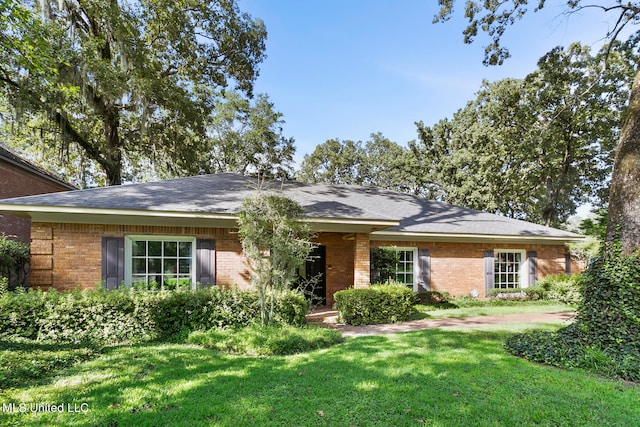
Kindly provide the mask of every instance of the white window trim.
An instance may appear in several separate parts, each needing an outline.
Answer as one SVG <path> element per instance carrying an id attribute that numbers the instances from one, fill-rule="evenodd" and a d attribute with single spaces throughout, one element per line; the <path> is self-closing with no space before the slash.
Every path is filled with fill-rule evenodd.
<path id="1" fill-rule="evenodd" d="M 165 241 L 190 242 L 192 246 L 192 263 L 191 280 L 192 284 L 196 284 L 196 264 L 197 260 L 196 249 L 196 236 L 183 236 L 161 235 L 125 235 L 124 254 L 124 272 L 125 284 L 130 287 L 133 282 L 132 267 L 132 242 L 137 240 L 154 241 Z"/>
<path id="2" fill-rule="evenodd" d="M 419 268 L 418 259 L 418 247 L 412 247 L 390 246 L 382 246 L 382 248 L 387 249 L 398 251 L 413 251 L 413 282 L 412 287 L 414 292 L 418 292 L 418 266 Z"/>
<path id="3" fill-rule="evenodd" d="M 518 283 L 518 289 L 523 289 L 528 287 L 528 270 L 529 260 L 527 256 L 527 251 L 524 249 L 494 249 L 494 263 L 495 261 L 495 254 L 502 253 L 520 253 L 522 261 L 518 273 L 519 282 Z M 495 283 L 494 284 L 494 288 L 498 289 Z"/>

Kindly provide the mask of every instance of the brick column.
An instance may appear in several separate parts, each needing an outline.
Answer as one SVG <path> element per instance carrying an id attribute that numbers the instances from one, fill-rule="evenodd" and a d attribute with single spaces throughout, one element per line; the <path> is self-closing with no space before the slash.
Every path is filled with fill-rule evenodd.
<path id="1" fill-rule="evenodd" d="M 33 287 L 50 287 L 53 283 L 53 228 L 42 224 L 33 224 L 31 231 L 30 260 L 30 266 L 31 270 L 30 277 L 30 285 Z"/>
<path id="2" fill-rule="evenodd" d="M 365 233 L 356 233 L 354 241 L 354 288 L 365 288 L 370 286 L 370 247 L 369 234 Z"/>

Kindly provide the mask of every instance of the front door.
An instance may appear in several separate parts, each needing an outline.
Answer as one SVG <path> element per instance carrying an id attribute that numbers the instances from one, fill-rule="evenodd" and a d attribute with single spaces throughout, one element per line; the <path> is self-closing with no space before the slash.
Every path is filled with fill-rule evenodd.
<path id="1" fill-rule="evenodd" d="M 306 290 L 313 294 L 314 298 L 313 304 L 318 305 L 326 305 L 326 246 L 318 246 L 311 251 L 308 259 L 305 264 L 305 270 L 301 275 L 301 279 L 307 282 Z"/>

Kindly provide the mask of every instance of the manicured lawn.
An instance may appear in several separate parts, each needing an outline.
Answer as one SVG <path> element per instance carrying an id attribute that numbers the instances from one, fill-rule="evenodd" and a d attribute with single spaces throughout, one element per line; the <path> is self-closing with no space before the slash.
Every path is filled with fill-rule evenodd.
<path id="1" fill-rule="evenodd" d="M 294 356 L 261 358 L 229 355 L 186 344 L 152 344 L 108 349 L 103 356 L 77 365 L 47 383 L 2 391 L 0 403 L 24 403 L 75 404 L 88 412 L 71 413 L 0 414 L 1 425 L 121 426 L 510 426 L 640 426 L 640 386 L 594 378 L 580 371 L 565 371 L 533 364 L 509 355 L 503 350 L 502 342 L 512 332 L 498 331 L 458 331 L 427 330 L 400 334 L 355 338 L 331 348 Z"/>
<path id="2" fill-rule="evenodd" d="M 468 306 L 455 307 L 455 301 L 450 308 L 439 308 L 436 306 L 430 306 L 420 305 L 416 306 L 417 313 L 413 317 L 414 319 L 437 318 L 459 318 L 481 316 L 491 316 L 513 314 L 535 313 L 556 312 L 572 312 L 577 309 L 571 306 L 559 303 L 543 302 L 510 302 L 503 301 L 499 302 L 486 302 L 485 304 Z"/>

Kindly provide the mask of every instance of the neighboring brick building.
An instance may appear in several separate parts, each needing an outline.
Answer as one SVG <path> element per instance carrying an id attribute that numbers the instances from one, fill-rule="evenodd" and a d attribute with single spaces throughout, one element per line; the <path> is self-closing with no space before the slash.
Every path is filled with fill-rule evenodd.
<path id="1" fill-rule="evenodd" d="M 217 174 L 157 182 L 18 198 L 0 201 L 0 210 L 32 218 L 32 285 L 62 289 L 91 288 L 101 281 L 111 288 L 137 281 L 209 283 L 250 287 L 249 271 L 236 231 L 236 219 L 244 200 L 258 185 L 254 179 L 231 174 Z M 372 187 L 365 187 L 284 182 L 273 184 L 273 189 L 300 203 L 305 209 L 305 219 L 317 234 L 315 240 L 319 247 L 314 262 L 308 262 L 307 270 L 323 273 L 322 293 L 331 305 L 335 291 L 349 287 L 369 286 L 370 279 L 370 251 L 381 246 L 397 252 L 396 278 L 414 289 L 447 291 L 454 295 L 476 295 L 483 298 L 491 288 L 525 288 L 547 274 L 570 272 L 570 263 L 565 244 L 583 238 L 573 233 Z"/>
<path id="2" fill-rule="evenodd" d="M 26 160 L 8 148 L 0 145 L 0 199 L 65 191 L 78 189 L 76 187 L 66 182 L 56 175 Z M 15 236 L 17 240 L 27 243 L 30 241 L 30 231 L 31 223 L 30 219 L 6 214 L 0 214 L 0 234 Z"/>

